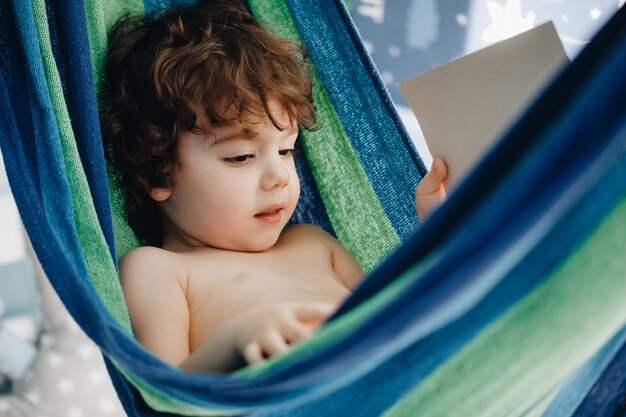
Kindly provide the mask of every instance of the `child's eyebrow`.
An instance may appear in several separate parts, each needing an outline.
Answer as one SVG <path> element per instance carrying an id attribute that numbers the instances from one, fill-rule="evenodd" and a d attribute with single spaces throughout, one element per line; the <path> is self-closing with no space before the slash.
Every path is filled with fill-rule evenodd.
<path id="1" fill-rule="evenodd" d="M 223 143 L 230 141 L 237 140 L 251 140 L 259 133 L 252 131 L 237 131 L 230 134 L 220 137 L 215 137 L 214 144 L 218 144 Z"/>
<path id="2" fill-rule="evenodd" d="M 259 133 L 255 131 L 237 131 L 232 133 L 231 133 L 221 137 L 215 137 L 213 145 L 215 145 L 235 140 L 253 140 Z M 285 136 L 289 136 L 299 131 L 298 127 L 294 127 L 285 131 Z"/>

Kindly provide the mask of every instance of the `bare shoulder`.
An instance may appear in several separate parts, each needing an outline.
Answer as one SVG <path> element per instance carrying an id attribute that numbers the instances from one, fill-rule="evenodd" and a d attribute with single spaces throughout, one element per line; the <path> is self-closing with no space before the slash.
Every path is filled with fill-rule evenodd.
<path id="1" fill-rule="evenodd" d="M 286 231 L 285 239 L 288 243 L 290 239 L 298 239 L 296 242 L 300 247 L 304 243 L 313 242 L 318 245 L 322 244 L 331 256 L 332 267 L 339 279 L 348 289 L 352 289 L 361 279 L 363 275 L 363 270 L 352 254 L 336 239 L 330 234 L 324 230 L 316 226 L 309 224 L 301 224 L 293 226 Z M 292 240 L 291 245 L 295 242 Z"/>
<path id="2" fill-rule="evenodd" d="M 119 260 L 120 270 L 142 270 L 145 268 L 153 268 L 156 266 L 160 267 L 164 264 L 168 263 L 174 254 L 161 248 L 150 246 L 142 246 L 144 247 L 139 247 L 127 253 Z"/>
<path id="3" fill-rule="evenodd" d="M 143 246 L 132 250 L 124 255 L 120 260 L 120 265 L 124 263 L 126 264 L 130 263 L 131 264 L 147 262 L 160 258 L 163 256 L 167 256 L 172 253 L 166 250 L 157 247 L 151 246 Z"/>
<path id="4" fill-rule="evenodd" d="M 181 255 L 157 247 L 147 246 L 134 249 L 122 257 L 119 262 L 120 278 L 123 287 L 129 288 L 133 283 L 143 285 L 149 283 L 153 285 L 157 284 L 163 280 L 168 280 L 173 279 L 178 280 L 184 276 L 184 271 L 181 270 L 181 263 L 178 259 Z"/>

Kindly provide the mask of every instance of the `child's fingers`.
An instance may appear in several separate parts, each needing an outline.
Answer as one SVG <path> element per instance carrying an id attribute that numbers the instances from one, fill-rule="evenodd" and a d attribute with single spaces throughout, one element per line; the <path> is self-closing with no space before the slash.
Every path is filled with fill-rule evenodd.
<path id="1" fill-rule="evenodd" d="M 442 158 L 434 158 L 431 169 L 423 178 L 418 185 L 416 192 L 416 196 L 424 196 L 432 194 L 438 191 L 447 176 L 447 167 Z"/>
<path id="2" fill-rule="evenodd" d="M 246 361 L 251 364 L 262 362 L 264 359 L 264 357 L 259 343 L 255 342 L 251 342 L 246 345 L 243 350 L 243 356 Z"/>
<path id="3" fill-rule="evenodd" d="M 434 159 L 431 167 L 431 171 L 432 171 L 434 176 L 440 180 L 443 181 L 447 176 L 448 172 L 447 165 L 443 159 L 439 157 Z"/>
<path id="4" fill-rule="evenodd" d="M 295 306 L 293 312 L 295 317 L 299 320 L 303 322 L 314 321 L 318 322 L 323 320 L 333 313 L 336 309 L 336 305 L 332 303 L 309 303 Z"/>
<path id="5" fill-rule="evenodd" d="M 264 343 L 264 351 L 271 356 L 282 353 L 286 352 L 289 348 L 283 336 L 278 332 L 274 330 L 269 331 L 265 338 Z"/>
<path id="6" fill-rule="evenodd" d="M 293 343 L 308 337 L 313 329 L 309 326 L 306 326 L 299 321 L 293 316 L 285 317 L 285 320 L 282 324 L 281 330 L 285 337 L 288 342 Z"/>

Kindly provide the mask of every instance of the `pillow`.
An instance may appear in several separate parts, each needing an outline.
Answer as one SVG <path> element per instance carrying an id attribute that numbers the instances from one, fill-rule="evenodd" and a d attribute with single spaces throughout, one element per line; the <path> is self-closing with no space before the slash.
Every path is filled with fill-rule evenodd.
<path id="1" fill-rule="evenodd" d="M 14 384 L 11 395 L 0 395 L 0 416 L 20 417 L 42 416 L 51 417 L 121 417 L 126 416 L 111 383 L 98 347 L 85 335 L 68 313 L 46 278 L 40 266 L 36 262 L 37 280 L 43 315 L 43 331 L 39 340 L 39 355 L 28 378 L 22 382 Z"/>

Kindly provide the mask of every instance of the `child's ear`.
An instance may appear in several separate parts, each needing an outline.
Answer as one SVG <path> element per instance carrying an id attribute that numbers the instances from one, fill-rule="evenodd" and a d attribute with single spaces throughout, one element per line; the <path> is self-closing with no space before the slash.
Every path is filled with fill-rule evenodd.
<path id="1" fill-rule="evenodd" d="M 150 197 L 155 201 L 158 202 L 162 202 L 166 200 L 170 197 L 171 193 L 171 190 L 168 186 L 167 188 L 163 187 L 152 187 L 149 192 Z"/>

